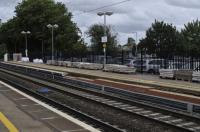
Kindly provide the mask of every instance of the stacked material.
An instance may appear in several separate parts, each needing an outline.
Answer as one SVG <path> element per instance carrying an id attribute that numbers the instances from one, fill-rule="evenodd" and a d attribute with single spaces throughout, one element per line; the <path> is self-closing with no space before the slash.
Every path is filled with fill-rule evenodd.
<path id="1" fill-rule="evenodd" d="M 57 61 L 58 66 L 66 66 L 66 63 L 63 61 Z"/>
<path id="2" fill-rule="evenodd" d="M 104 71 L 109 72 L 123 73 L 126 74 L 131 74 L 136 72 L 136 69 L 135 68 L 122 65 L 107 64 L 104 70 Z"/>
<path id="3" fill-rule="evenodd" d="M 33 58 L 33 63 L 39 64 L 43 64 L 43 60 L 41 59 L 36 59 L 38 58 L 34 59 Z"/>
<path id="4" fill-rule="evenodd" d="M 47 65 L 52 65 L 52 60 L 47 60 L 47 64 L 46 62 Z"/>
<path id="5" fill-rule="evenodd" d="M 102 64 L 91 63 L 79 62 L 72 62 L 72 67 L 76 68 L 85 69 L 95 70 L 99 70 L 103 68 Z"/>
<path id="6" fill-rule="evenodd" d="M 81 63 L 79 62 L 71 62 L 71 67 L 76 68 L 81 68 Z"/>
<path id="7" fill-rule="evenodd" d="M 64 61 L 66 67 L 72 67 L 72 62 L 70 61 Z"/>
<path id="8" fill-rule="evenodd" d="M 29 62 L 29 58 L 27 57 L 22 57 L 21 60 L 23 62 Z"/>
<path id="9" fill-rule="evenodd" d="M 175 70 L 174 76 L 175 74 L 175 79 L 188 81 L 192 81 L 193 76 L 192 78 L 193 71 L 191 70 L 177 70 L 176 72 Z"/>
<path id="10" fill-rule="evenodd" d="M 172 69 L 160 69 L 159 71 L 160 75 L 160 79 L 161 78 L 174 79 L 174 71 L 176 70 Z"/>
<path id="11" fill-rule="evenodd" d="M 103 65 L 102 64 L 92 63 L 81 63 L 81 68 L 86 69 L 95 70 L 99 70 L 103 68 Z"/>
<path id="12" fill-rule="evenodd" d="M 62 61 L 56 61 L 48 60 L 47 63 L 49 65 L 54 65 L 63 66 L 75 68 L 85 69 L 92 70 L 99 70 L 103 69 L 103 65 L 102 64 L 92 63 L 78 62 Z M 128 74 L 135 73 L 136 71 L 136 69 L 135 68 L 122 65 L 107 64 L 105 69 L 103 70 L 109 72 L 123 73 Z"/>
<path id="13" fill-rule="evenodd" d="M 51 65 L 51 60 L 47 60 L 46 64 L 49 65 Z"/>
<path id="14" fill-rule="evenodd" d="M 192 75 L 192 81 L 200 82 L 200 71 L 196 72 L 198 71 L 194 71 Z"/>
<path id="15" fill-rule="evenodd" d="M 4 62 L 7 62 L 8 60 L 8 54 L 6 52 L 4 55 Z"/>
<path id="16" fill-rule="evenodd" d="M 58 62 L 54 60 L 47 60 L 47 65 L 56 65 L 57 67 L 58 63 Z"/>
<path id="17" fill-rule="evenodd" d="M 20 53 L 14 53 L 13 56 L 13 61 L 21 61 L 22 57 L 22 54 Z"/>

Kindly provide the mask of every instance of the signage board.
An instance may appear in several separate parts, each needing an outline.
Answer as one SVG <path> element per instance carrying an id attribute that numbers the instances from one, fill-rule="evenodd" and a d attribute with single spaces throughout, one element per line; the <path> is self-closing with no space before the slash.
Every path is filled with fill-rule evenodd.
<path id="1" fill-rule="evenodd" d="M 107 43 L 107 36 L 103 36 L 101 39 L 102 44 L 103 43 Z"/>

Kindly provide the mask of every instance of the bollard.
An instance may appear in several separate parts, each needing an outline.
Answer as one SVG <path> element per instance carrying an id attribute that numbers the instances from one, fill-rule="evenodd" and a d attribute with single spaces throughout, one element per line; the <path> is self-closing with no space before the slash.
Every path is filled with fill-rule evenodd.
<path id="1" fill-rule="evenodd" d="M 105 88 L 103 84 L 102 89 L 101 91 L 104 92 L 105 90 Z"/>
<path id="2" fill-rule="evenodd" d="M 192 103 L 188 103 L 187 106 L 187 112 L 191 113 L 192 115 L 193 111 L 193 104 Z"/>
<path id="3" fill-rule="evenodd" d="M 52 76 L 52 79 L 54 79 L 54 74 L 55 73 L 51 72 Z"/>

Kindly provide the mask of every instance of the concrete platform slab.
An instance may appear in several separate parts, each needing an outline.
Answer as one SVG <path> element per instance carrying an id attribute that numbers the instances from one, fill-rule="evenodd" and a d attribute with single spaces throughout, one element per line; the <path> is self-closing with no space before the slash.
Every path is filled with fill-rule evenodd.
<path id="1" fill-rule="evenodd" d="M 16 131 L 11 131 L 14 132 L 62 132 L 66 131 L 87 132 L 91 131 L 94 132 L 98 132 L 100 131 L 82 122 L 78 121 L 72 117 L 69 117 L 65 114 L 59 111 L 57 111 L 53 108 L 47 105 L 45 105 L 41 102 L 34 99 L 23 93 L 23 94 L 11 87 L 2 85 L 3 84 L 0 80 L 0 113 L 2 113 L 8 120 L 8 122 L 1 122 L 2 120 L 2 116 L 0 116 L 0 132 L 6 132 L 11 130 L 7 127 L 10 125 L 4 125 L 9 122 L 16 128 Z"/>
<path id="2" fill-rule="evenodd" d="M 49 118 L 53 118 L 51 117 L 56 118 L 60 117 L 60 116 L 53 112 L 48 110 L 44 110 L 46 111 L 42 111 L 30 112 L 28 111 L 29 114 L 36 119 L 41 120 Z"/>
<path id="3" fill-rule="evenodd" d="M 52 132 L 52 129 L 45 125 L 41 122 L 34 119 L 19 109 L 16 104 L 9 99 L 3 94 L 5 93 L 0 92 L 0 112 L 2 112 L 14 125 L 18 130 L 18 131 L 23 132 L 42 132 L 40 131 L 48 132 Z M 5 130 L 5 124 L 3 128 L 1 126 L 0 131 L 2 132 L 6 131 Z"/>
<path id="4" fill-rule="evenodd" d="M 69 132 L 74 130 L 75 129 L 79 132 L 88 132 L 90 131 L 86 130 L 70 121 L 67 121 L 63 118 L 58 118 L 54 119 L 48 119 L 44 121 L 46 122 L 54 127 L 59 128 L 59 131 L 65 131 Z"/>
<path id="5" fill-rule="evenodd" d="M 47 109 L 40 105 L 27 105 L 29 106 L 24 107 L 26 106 L 20 108 L 23 109 L 21 110 L 32 112 L 43 111 L 47 110 Z"/>

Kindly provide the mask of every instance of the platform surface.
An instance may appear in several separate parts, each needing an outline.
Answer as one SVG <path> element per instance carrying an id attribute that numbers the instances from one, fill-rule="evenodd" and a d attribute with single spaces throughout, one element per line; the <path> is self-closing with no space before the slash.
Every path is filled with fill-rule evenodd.
<path id="1" fill-rule="evenodd" d="M 26 63 L 16 62 L 10 62 L 8 63 L 22 65 L 24 66 L 41 68 L 51 70 L 69 73 L 72 73 L 86 75 L 99 78 L 108 79 L 108 80 L 111 79 L 122 81 L 126 81 L 134 83 L 138 83 L 148 85 L 153 85 L 158 86 L 167 87 L 190 90 L 196 91 L 200 92 L 200 83 L 193 83 L 184 81 L 174 80 L 160 79 L 159 76 L 155 75 L 139 74 L 130 75 L 124 74 L 112 73 L 108 72 L 104 72 L 100 70 L 90 70 L 74 68 L 70 68 L 58 66 L 54 66 L 43 64 Z"/>
<path id="2" fill-rule="evenodd" d="M 41 104 L 33 100 L 29 99 L 28 94 L 27 97 L 11 89 L 4 85 L 3 86 L 1 80 L 0 82 L 0 132 L 10 132 L 8 131 L 15 132 L 88 132 L 93 131 L 98 132 L 98 130 L 86 124 L 79 121 L 76 121 L 76 119 L 71 120 L 66 118 L 65 116 L 61 116 L 60 114 L 56 113 L 50 109 L 48 109 Z M 74 117 L 69 117 L 72 118 Z"/>

